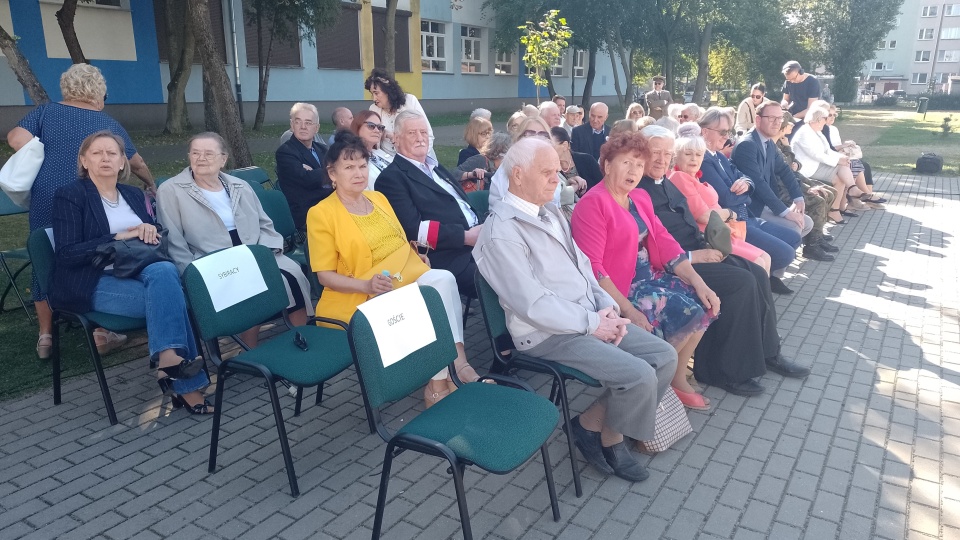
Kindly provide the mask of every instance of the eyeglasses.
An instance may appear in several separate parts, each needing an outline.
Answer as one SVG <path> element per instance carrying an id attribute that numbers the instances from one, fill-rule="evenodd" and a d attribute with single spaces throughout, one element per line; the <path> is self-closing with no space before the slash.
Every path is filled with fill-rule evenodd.
<path id="1" fill-rule="evenodd" d="M 762 99 L 763 97 L 763 95 L 752 95 L 751 98 L 757 100 Z"/>
<path id="2" fill-rule="evenodd" d="M 838 115 L 834 114 L 828 114 L 828 117 L 830 118 L 834 118 Z"/>
<path id="3" fill-rule="evenodd" d="M 296 119 L 292 122 L 294 126 L 298 126 L 311 127 L 317 124 L 317 123 L 311 120 L 306 120 Z"/>
<path id="4" fill-rule="evenodd" d="M 215 157 L 225 155 L 224 153 L 209 152 L 201 152 L 191 151 L 189 154 L 190 158 L 197 160 L 201 160 L 201 159 L 209 161 L 215 158 Z"/>
<path id="5" fill-rule="evenodd" d="M 544 138 L 549 140 L 550 136 L 549 133 L 545 131 L 526 130 L 521 133 L 521 137 L 531 137 L 535 136 Z"/>
<path id="6" fill-rule="evenodd" d="M 679 117 L 680 119 L 684 119 L 685 120 L 690 118 L 690 116 L 685 114 L 680 114 Z"/>
<path id="7" fill-rule="evenodd" d="M 779 122 L 780 122 L 784 119 L 782 115 L 772 115 L 768 116 L 760 116 L 758 117 L 764 119 L 769 122 L 775 120 Z"/>
<path id="8" fill-rule="evenodd" d="M 729 130 L 720 130 L 708 127 L 702 126 L 703 129 L 705 129 L 716 132 L 717 133 L 722 136 L 733 136 L 735 133 L 735 131 L 731 129 Z"/>
<path id="9" fill-rule="evenodd" d="M 374 130 L 380 131 L 384 131 L 386 126 L 381 124 L 377 124 L 373 122 L 366 121 L 364 124 L 367 128 Z"/>

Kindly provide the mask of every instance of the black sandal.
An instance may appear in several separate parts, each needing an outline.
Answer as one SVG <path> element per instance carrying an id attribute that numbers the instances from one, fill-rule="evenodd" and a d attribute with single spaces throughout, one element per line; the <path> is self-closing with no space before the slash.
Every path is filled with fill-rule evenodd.
<path id="1" fill-rule="evenodd" d="M 172 385 L 172 381 L 182 378 L 191 378 L 200 373 L 204 366 L 203 358 L 199 356 L 192 360 L 183 359 L 180 363 L 169 366 L 158 368 L 165 376 L 158 379 L 158 384 L 163 395 L 175 397 Z"/>
<path id="2" fill-rule="evenodd" d="M 183 407 L 186 411 L 192 415 L 200 415 L 213 414 L 212 405 L 206 399 L 201 403 L 191 406 L 186 401 L 182 396 L 174 395 L 172 399 L 175 409 Z"/>
<path id="3" fill-rule="evenodd" d="M 842 216 L 851 217 L 859 217 L 859 214 L 854 212 L 845 210 L 841 210 L 840 213 Z"/>

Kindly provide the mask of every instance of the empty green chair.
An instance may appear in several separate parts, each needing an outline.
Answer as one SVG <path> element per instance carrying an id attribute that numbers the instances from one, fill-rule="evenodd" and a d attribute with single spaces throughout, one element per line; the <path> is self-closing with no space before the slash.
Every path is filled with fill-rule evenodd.
<path id="1" fill-rule="evenodd" d="M 0 251 L 0 266 L 9 281 L 0 297 L 0 312 L 2 312 L 5 301 L 9 292 L 13 291 L 17 297 L 28 318 L 32 321 L 32 316 L 25 300 L 16 284 L 17 277 L 30 265 L 28 252 L 26 248 L 17 248 Z M 4 192 L 0 191 L 0 217 L 27 213 L 29 211 L 15 204 Z M 11 272 L 7 260 L 16 260 L 25 261 L 16 272 Z"/>
<path id="2" fill-rule="evenodd" d="M 601 387 L 600 382 L 585 373 L 556 362 L 532 357 L 517 351 L 507 328 L 505 314 L 496 293 L 478 270 L 475 280 L 480 304 L 495 360 L 492 372 L 506 373 L 512 370 L 523 370 L 546 374 L 553 378 L 550 399 L 562 412 L 568 444 L 576 496 L 583 496 L 573 439 L 569 434 L 572 433 L 568 398 L 566 390 L 566 381 L 575 380 L 592 387 Z"/>
<path id="3" fill-rule="evenodd" d="M 433 375 L 452 364 L 457 354 L 448 320 L 438 292 L 431 287 L 420 287 L 437 339 L 385 368 L 379 349 L 389 343 L 379 343 L 366 316 L 360 309 L 353 316 L 349 328 L 350 342 L 371 427 L 387 442 L 384 459 L 372 537 L 376 540 L 380 536 L 393 458 L 403 451 L 410 450 L 445 459 L 451 467 L 464 537 L 469 540 L 472 536 L 462 477 L 467 465 L 474 465 L 496 474 L 506 474 L 528 461 L 539 448 L 541 453 L 554 520 L 560 519 L 551 466 L 546 444 L 556 427 L 559 415 L 555 406 L 517 379 L 497 375 L 489 376 L 499 384 L 468 383 L 415 417 L 406 421 L 396 432 L 391 432 L 381 418 L 381 407 L 403 398 L 424 386 Z"/>
<path id="4" fill-rule="evenodd" d="M 296 498 L 299 492 L 276 385 L 282 379 L 300 388 L 318 385 L 318 402 L 323 390 L 323 384 L 353 364 L 347 340 L 346 323 L 324 318 L 313 318 L 310 322 L 321 321 L 339 326 L 343 330 L 319 327 L 313 324 L 291 328 L 230 359 L 221 359 L 217 342 L 220 337 L 232 336 L 283 313 L 286 322 L 285 310 L 288 300 L 281 274 L 272 249 L 258 245 L 244 246 L 252 252 L 268 289 L 232 306 L 217 311 L 203 277 L 194 264 L 188 266 L 183 275 L 187 298 L 194 317 L 195 331 L 205 343 L 213 361 L 218 367 L 209 463 L 209 473 L 215 473 L 220 424 L 223 407 L 223 394 L 227 382 L 234 374 L 244 374 L 263 378 L 270 398 L 291 492 Z M 297 345 L 298 335 L 305 340 Z"/>
<path id="5" fill-rule="evenodd" d="M 265 170 L 256 166 L 252 166 L 226 171 L 226 174 L 239 178 L 249 183 L 254 190 L 258 192 L 263 191 L 267 188 L 273 189 L 273 182 Z"/>

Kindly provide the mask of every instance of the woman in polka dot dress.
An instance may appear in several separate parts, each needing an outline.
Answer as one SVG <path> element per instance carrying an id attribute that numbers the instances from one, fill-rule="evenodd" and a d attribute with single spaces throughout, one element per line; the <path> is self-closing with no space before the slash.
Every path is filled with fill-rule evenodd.
<path id="1" fill-rule="evenodd" d="M 42 105 L 30 112 L 7 135 L 7 141 L 14 150 L 18 150 L 36 135 L 44 145 L 44 160 L 31 191 L 29 219 L 30 230 L 51 227 L 53 201 L 56 190 L 77 180 L 78 154 L 81 143 L 90 134 L 107 129 L 123 138 L 133 173 L 140 178 L 148 191 L 154 191 L 154 180 L 145 162 L 137 152 L 128 134 L 118 122 L 102 111 L 107 97 L 106 83 L 99 69 L 88 64 L 75 64 L 62 74 L 60 84 L 63 101 Z M 39 323 L 37 353 L 40 358 L 49 358 L 52 344 L 52 313 L 45 296 L 39 293 L 38 283 L 34 277 L 32 291 Z M 98 328 L 95 335 L 99 352 L 105 354 L 117 348 L 125 341 L 126 337 Z"/>

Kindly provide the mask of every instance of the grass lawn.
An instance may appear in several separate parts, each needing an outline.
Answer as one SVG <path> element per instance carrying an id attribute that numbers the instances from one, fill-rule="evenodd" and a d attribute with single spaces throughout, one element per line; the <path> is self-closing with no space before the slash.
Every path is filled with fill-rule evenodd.
<path id="1" fill-rule="evenodd" d="M 864 159 L 876 170 L 910 175 L 921 152 L 936 153 L 944 158 L 943 176 L 960 176 L 960 112 L 929 111 L 925 119 L 911 109 L 897 108 L 878 108 L 874 109 L 845 109 L 840 120 L 836 124 L 843 140 L 854 140 L 863 148 Z M 940 127 L 944 118 L 953 114 L 952 132 L 945 137 Z"/>

